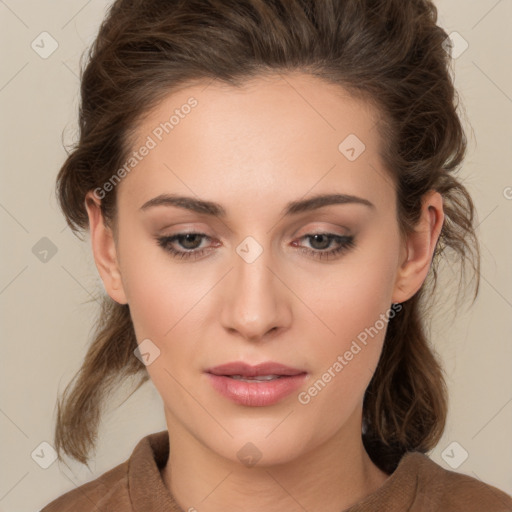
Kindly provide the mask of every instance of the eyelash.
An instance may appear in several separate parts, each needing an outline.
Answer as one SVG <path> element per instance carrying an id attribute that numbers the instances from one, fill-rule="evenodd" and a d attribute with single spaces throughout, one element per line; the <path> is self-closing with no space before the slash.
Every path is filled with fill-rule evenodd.
<path id="1" fill-rule="evenodd" d="M 341 255 L 355 246 L 354 237 L 323 232 L 305 235 L 301 239 L 307 238 L 311 239 L 315 236 L 326 236 L 330 241 L 334 241 L 340 244 L 339 248 L 328 250 L 317 250 L 300 247 L 298 251 L 312 256 L 318 259 L 331 259 Z M 184 238 L 190 235 L 194 235 L 209 239 L 211 238 L 205 234 L 196 232 L 187 232 L 165 237 L 157 237 L 158 245 L 173 256 L 171 257 L 182 259 L 198 259 L 210 249 L 199 249 L 184 251 L 180 251 L 173 248 L 171 244 L 176 241 Z"/>

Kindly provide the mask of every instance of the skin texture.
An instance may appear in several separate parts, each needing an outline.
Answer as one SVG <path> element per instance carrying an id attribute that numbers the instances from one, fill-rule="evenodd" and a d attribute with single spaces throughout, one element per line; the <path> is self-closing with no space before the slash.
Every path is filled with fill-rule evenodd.
<path id="1" fill-rule="evenodd" d="M 94 258 L 106 290 L 115 301 L 129 305 L 138 342 L 149 338 L 161 353 L 146 369 L 163 400 L 172 454 L 161 476 L 183 509 L 206 511 L 339 511 L 349 507 L 380 487 L 388 476 L 372 463 L 361 442 L 362 399 L 379 360 L 385 333 L 385 327 L 307 404 L 300 403 L 295 392 L 273 406 L 253 407 L 234 404 L 212 388 L 203 370 L 216 365 L 239 360 L 252 364 L 273 360 L 309 372 L 303 392 L 347 351 L 360 332 L 372 326 L 392 306 L 413 296 L 426 278 L 443 221 L 442 197 L 435 190 L 425 196 L 418 229 L 403 241 L 398 232 L 395 189 L 379 158 L 378 113 L 340 88 L 300 73 L 253 79 L 240 89 L 216 82 L 191 86 L 171 94 L 139 123 L 134 149 L 141 146 L 154 129 L 192 96 L 199 102 L 117 186 L 119 211 L 115 236 L 103 223 L 98 200 L 91 192 L 86 200 Z M 220 203 L 227 212 L 223 219 L 162 205 L 140 212 L 143 203 L 163 193 L 181 194 Z M 372 202 L 374 209 L 360 204 L 339 204 L 289 216 L 280 214 L 287 202 L 332 192 L 356 195 Z M 158 244 L 155 237 L 196 231 L 211 237 L 173 242 L 175 250 L 207 249 L 198 259 L 175 259 Z M 339 247 L 336 241 L 315 240 L 304 236 L 321 232 L 354 236 L 354 246 L 331 259 L 322 259 L 300 251 L 300 247 L 319 253 Z M 338 150 L 339 143 L 353 133 L 365 144 L 365 150 L 352 162 Z M 248 264 L 237 252 L 238 245 L 250 235 L 263 250 L 256 260 Z M 249 441 L 262 455 L 256 466 L 247 467 L 236 454 Z"/>

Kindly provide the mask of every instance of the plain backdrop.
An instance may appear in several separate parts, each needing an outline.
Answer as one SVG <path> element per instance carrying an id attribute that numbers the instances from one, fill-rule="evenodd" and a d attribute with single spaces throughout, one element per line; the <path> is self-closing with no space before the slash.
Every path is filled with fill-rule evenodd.
<path id="1" fill-rule="evenodd" d="M 54 190 L 55 177 L 66 155 L 62 144 L 74 142 L 79 91 L 79 57 L 92 41 L 109 3 L 105 0 L 0 0 L 0 29 L 2 60 L 0 71 L 1 149 L 0 227 L 2 243 L 0 273 L 1 339 L 1 371 L 0 422 L 1 434 L 0 511 L 30 512 L 38 510 L 50 501 L 125 461 L 141 437 L 166 428 L 161 399 L 150 381 L 127 401 L 124 394 L 114 395 L 102 419 L 97 450 L 90 469 L 76 463 L 69 468 L 56 462 L 43 469 L 38 453 L 50 454 L 53 437 L 56 397 L 75 374 L 86 351 L 98 306 L 91 297 L 103 288 L 93 261 L 88 237 L 83 243 L 70 232 L 57 206 Z M 469 144 L 468 155 L 460 173 L 477 206 L 482 255 L 481 290 L 476 304 L 453 308 L 453 269 L 446 268 L 431 337 L 447 372 L 451 408 L 444 436 L 430 457 L 445 468 L 467 474 L 512 493 L 512 171 L 512 75 L 510 65 L 512 2 L 505 0 L 438 0 L 439 24 L 453 37 L 456 84 L 464 108 L 460 111 L 467 128 Z M 48 251 L 45 262 L 41 260 L 41 247 Z"/>

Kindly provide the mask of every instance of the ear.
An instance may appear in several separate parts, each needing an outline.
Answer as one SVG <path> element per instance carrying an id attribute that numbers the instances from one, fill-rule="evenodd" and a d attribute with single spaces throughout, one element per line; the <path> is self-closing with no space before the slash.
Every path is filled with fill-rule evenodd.
<path id="1" fill-rule="evenodd" d="M 419 290 L 427 276 L 432 260 L 434 252 L 444 221 L 443 198 L 437 191 L 431 191 L 423 196 L 421 216 L 415 229 L 407 238 L 405 246 L 402 251 L 402 260 L 397 272 L 392 302 L 397 303 L 403 302 L 409 299 Z"/>
<path id="2" fill-rule="evenodd" d="M 120 304 L 127 304 L 127 301 L 124 290 L 121 277 L 121 273 L 118 261 L 117 250 L 112 230 L 104 224 L 103 216 L 100 208 L 101 202 L 91 191 L 86 194 L 85 203 L 89 219 L 89 228 L 92 247 L 95 263 L 107 293 L 112 299 Z"/>

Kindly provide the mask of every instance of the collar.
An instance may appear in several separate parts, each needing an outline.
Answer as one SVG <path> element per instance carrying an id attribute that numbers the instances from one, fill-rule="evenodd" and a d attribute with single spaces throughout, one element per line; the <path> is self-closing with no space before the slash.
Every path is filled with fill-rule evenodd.
<path id="1" fill-rule="evenodd" d="M 164 483 L 160 472 L 166 464 L 169 453 L 169 438 L 167 429 L 147 436 L 140 440 L 136 446 L 129 460 L 128 471 L 128 482 L 130 499 L 134 512 L 184 512 L 177 504 Z"/>
<path id="2" fill-rule="evenodd" d="M 129 494 L 134 512 L 153 512 L 157 511 L 174 512 L 184 512 L 178 505 L 164 483 L 160 472 L 166 464 L 169 456 L 169 438 L 167 429 L 142 438 L 136 446 L 129 460 L 128 469 L 128 476 Z M 398 466 L 381 487 L 356 504 L 343 512 L 363 512 L 369 510 L 403 510 L 405 505 L 412 504 L 417 497 L 418 479 L 418 469 L 426 465 L 430 466 L 434 464 L 427 456 L 419 452 L 407 452 L 402 458 Z"/>

